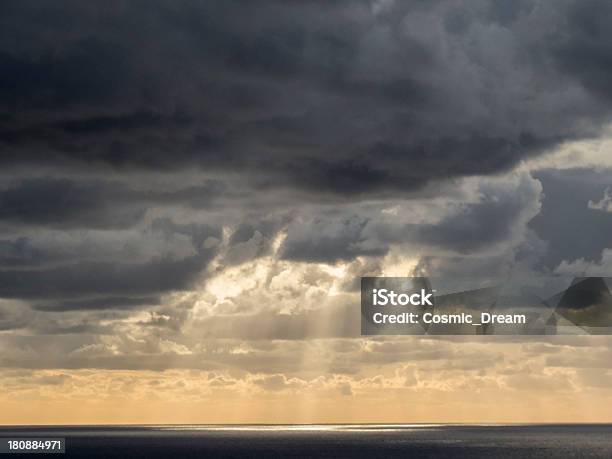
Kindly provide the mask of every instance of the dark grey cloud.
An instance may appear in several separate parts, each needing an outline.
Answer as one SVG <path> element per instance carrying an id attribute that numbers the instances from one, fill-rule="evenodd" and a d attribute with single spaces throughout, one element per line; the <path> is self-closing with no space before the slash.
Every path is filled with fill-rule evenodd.
<path id="1" fill-rule="evenodd" d="M 152 231 L 159 231 L 168 236 L 172 236 L 176 234 L 181 234 L 190 238 L 195 249 L 200 253 L 204 252 L 212 247 L 207 246 L 207 239 L 212 237 L 215 241 L 214 248 L 218 243 L 221 237 L 221 232 L 218 226 L 199 223 L 192 223 L 184 224 L 176 223 L 168 218 L 160 218 L 153 221 L 151 227 Z"/>
<path id="2" fill-rule="evenodd" d="M 0 191 L 0 221 L 28 224 L 86 227 L 117 228 L 133 225 L 143 217 L 145 209 L 142 205 L 138 206 L 130 206 L 122 196 L 124 190 L 121 185 L 110 183 L 76 183 L 70 180 L 47 177 L 23 180 Z"/>
<path id="3" fill-rule="evenodd" d="M 570 33 L 560 34 L 558 43 L 553 46 L 553 55 L 562 71 L 566 72 L 579 80 L 583 86 L 609 101 L 612 97 L 612 91 L 608 82 L 608 75 L 612 66 L 612 32 L 609 25 L 612 18 L 612 5 L 604 0 L 589 0 L 577 2 L 571 2 L 564 17 L 564 25 Z"/>
<path id="4" fill-rule="evenodd" d="M 220 226 L 197 224 L 184 225 L 175 223 L 168 219 L 153 220 L 150 230 L 156 232 L 164 231 L 165 237 L 171 238 L 182 235 L 189 238 L 192 249 L 188 254 L 174 253 L 161 254 L 136 261 L 123 260 L 112 255 L 110 259 L 104 259 L 103 253 L 93 253 L 93 259 L 89 259 L 82 253 L 58 253 L 54 259 L 44 252 L 29 248 L 27 240 L 18 240 L 13 246 L 9 245 L 7 259 L 12 262 L 11 257 L 19 261 L 3 265 L 0 269 L 0 298 L 15 298 L 32 300 L 34 309 L 46 311 L 94 310 L 107 309 L 125 309 L 159 304 L 159 296 L 170 291 L 185 289 L 198 277 L 217 253 L 219 240 L 222 236 Z"/>
<path id="5" fill-rule="evenodd" d="M 416 229 L 415 240 L 422 243 L 453 250 L 459 253 L 471 253 L 483 248 L 512 239 L 512 234 L 520 222 L 526 223 L 539 212 L 539 202 L 541 187 L 539 182 L 523 178 L 517 188 L 501 189 L 487 186 L 481 187 L 481 202 L 463 205 L 457 212 L 452 214 L 435 224 L 422 225 Z"/>
<path id="6" fill-rule="evenodd" d="M 230 246 L 236 246 L 234 245 L 245 243 L 253 239 L 258 232 L 264 236 L 269 238 L 275 235 L 283 221 L 287 222 L 287 218 L 277 220 L 267 219 L 259 222 L 249 223 L 242 223 L 237 226 L 230 237 L 229 242 Z"/>
<path id="7" fill-rule="evenodd" d="M 55 258 L 53 256 L 38 248 L 31 245 L 30 241 L 24 237 L 19 237 L 14 240 L 0 240 L 0 264 L 4 267 L 14 267 L 43 264 Z"/>
<path id="8" fill-rule="evenodd" d="M 306 222 L 298 220 L 288 227 L 288 233 L 281 250 L 281 257 L 285 259 L 315 262 L 333 262 L 352 259 L 360 255 L 385 255 L 387 247 L 379 247 L 369 248 L 365 245 L 366 237 L 363 232 L 368 220 L 355 216 L 340 220 L 318 219 Z"/>
<path id="9" fill-rule="evenodd" d="M 281 256 L 285 259 L 315 262 L 335 262 L 341 260 L 351 260 L 359 256 L 384 256 L 393 245 L 406 244 L 419 254 L 425 253 L 436 254 L 447 252 L 454 254 L 472 255 L 501 246 L 511 247 L 523 239 L 526 225 L 540 210 L 541 184 L 528 174 L 519 174 L 509 180 L 483 181 L 478 186 L 477 200 L 470 202 L 455 201 L 437 222 L 414 221 L 410 205 L 402 207 L 400 201 L 392 216 L 381 212 L 380 205 L 369 208 L 354 208 L 358 215 L 343 215 L 343 209 L 336 212 L 321 212 L 320 216 L 308 218 L 304 215 L 297 218 L 287 226 L 285 239 L 281 247 Z"/>
<path id="10" fill-rule="evenodd" d="M 92 299 L 78 300 L 68 300 L 57 302 L 37 303 L 32 306 L 35 310 L 50 311 L 64 311 L 87 310 L 120 309 L 127 309 L 137 307 L 158 305 L 160 301 L 158 297 L 101 297 Z"/>
<path id="11" fill-rule="evenodd" d="M 34 56 L 29 56 L 11 53 L 9 49 L 4 48 L 0 56 L 0 97 L 7 106 L 20 109 L 64 109 L 77 104 L 103 103 L 105 99 L 115 96 L 119 88 L 116 84 L 119 75 L 123 74 L 127 66 L 126 48 L 112 45 L 83 37 L 76 40 L 68 49 L 58 53 L 50 52 Z M 43 47 L 51 44 L 41 43 Z M 114 69 L 110 73 L 107 69 Z"/>
<path id="12" fill-rule="evenodd" d="M 230 266 L 239 264 L 245 261 L 268 255 L 272 253 L 272 245 L 276 236 L 283 229 L 292 221 L 293 217 L 290 213 L 285 212 L 278 215 L 268 217 L 257 221 L 245 221 L 236 225 L 232 232 L 228 242 L 228 249 L 223 259 L 223 264 Z"/>
<path id="13" fill-rule="evenodd" d="M 510 7 L 501 2 L 448 2 L 380 4 L 356 0 L 331 4 L 318 2 L 159 2 L 117 2 L 105 7 L 73 1 L 59 3 L 7 2 L 0 16 L 0 132 L 3 164 L 49 164 L 85 168 L 96 166 L 127 172 L 135 169 L 168 170 L 196 167 L 211 172 L 238 174 L 258 189 L 289 187 L 320 193 L 354 196 L 415 190 L 432 180 L 500 171 L 563 140 L 594 134 L 610 113 L 599 97 L 606 89 L 608 30 L 604 19 L 611 8 L 604 2 L 558 2 L 554 5 L 525 1 Z"/>
<path id="14" fill-rule="evenodd" d="M 148 208 L 158 206 L 182 206 L 194 208 L 206 208 L 212 206 L 214 200 L 222 193 L 223 184 L 213 180 L 203 180 L 200 185 L 180 186 L 173 190 L 154 188 L 135 188 L 128 183 L 113 180 L 79 179 L 46 176 L 14 180 L 0 191 L 0 222 L 21 225 L 36 225 L 66 229 L 75 228 L 88 228 L 111 229 L 131 227 L 141 221 Z"/>
<path id="15" fill-rule="evenodd" d="M 0 297 L 13 298 L 46 299 L 110 294 L 139 295 L 164 292 L 175 289 L 185 288 L 206 265 L 212 254 L 206 253 L 179 260 L 153 260 L 147 263 L 129 263 L 107 262 L 78 263 L 41 270 L 0 270 Z"/>
<path id="16" fill-rule="evenodd" d="M 590 261 L 600 261 L 603 249 L 612 247 L 612 213 L 589 207 L 589 201 L 598 202 L 612 183 L 609 170 L 575 169 L 560 170 L 548 169 L 537 172 L 535 176 L 540 180 L 543 186 L 544 196 L 541 212 L 534 218 L 530 225 L 542 240 L 547 241 L 548 247 L 541 260 L 542 265 L 554 270 L 564 259 L 569 262 L 579 259 Z"/>

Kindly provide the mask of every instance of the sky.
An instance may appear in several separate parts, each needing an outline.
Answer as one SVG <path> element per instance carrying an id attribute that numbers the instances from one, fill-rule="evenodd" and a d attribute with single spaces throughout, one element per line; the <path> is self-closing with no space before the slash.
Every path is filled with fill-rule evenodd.
<path id="1" fill-rule="evenodd" d="M 612 3 L 603 0 L 431 1 L 356 0 L 324 1 L 6 1 L 0 3 L 0 424 L 432 422 L 612 422 L 612 338 L 604 336 L 360 337 L 359 279 L 363 276 L 544 275 L 610 275 L 612 268 Z"/>

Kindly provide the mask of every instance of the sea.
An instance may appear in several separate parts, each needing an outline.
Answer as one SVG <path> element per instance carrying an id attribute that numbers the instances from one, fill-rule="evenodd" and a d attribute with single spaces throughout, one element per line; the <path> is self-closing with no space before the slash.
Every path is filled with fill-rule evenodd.
<path id="1" fill-rule="evenodd" d="M 346 425 L 148 425 L 116 426 L 0 426 L 0 437 L 25 438 L 65 438 L 65 453 L 50 457 L 89 458 L 160 458 L 179 459 L 202 458 L 263 458 L 267 459 L 284 458 L 382 458 L 456 458 L 461 459 L 498 458 L 612 458 L 612 424 L 537 424 L 513 425 L 350 424 Z M 41 454 L 13 454 L 7 456 L 42 458 Z"/>

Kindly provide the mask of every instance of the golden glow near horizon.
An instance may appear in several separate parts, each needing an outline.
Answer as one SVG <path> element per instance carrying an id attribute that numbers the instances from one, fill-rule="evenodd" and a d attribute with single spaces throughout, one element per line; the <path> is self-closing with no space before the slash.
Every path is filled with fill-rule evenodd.
<path id="1" fill-rule="evenodd" d="M 399 423 L 568 422 L 603 422 L 611 420 L 607 408 L 612 400 L 612 389 L 603 386 L 602 374 L 590 375 L 585 371 L 550 367 L 545 370 L 541 359 L 529 358 L 541 346 L 510 343 L 449 343 L 441 346 L 444 354 L 453 348 L 457 355 L 440 360 L 422 360 L 417 364 L 384 364 L 370 370 L 371 375 L 331 375 L 288 377 L 281 374 L 245 373 L 232 375 L 228 372 L 193 370 L 139 371 L 111 370 L 8 370 L 3 373 L 1 381 L 4 391 L 0 398 L 0 424 L 56 424 L 281 423 Z M 376 353 L 370 347 L 399 346 L 390 342 L 379 343 L 362 340 L 360 344 L 364 356 Z M 486 348 L 494 349 L 496 361 L 485 365 L 477 360 Z M 319 353 L 341 344 L 335 340 L 309 344 L 318 348 Z M 415 347 L 418 343 L 408 339 L 403 348 Z M 436 353 L 432 342 L 425 347 Z M 525 373 L 525 367 L 532 368 L 532 374 Z"/>

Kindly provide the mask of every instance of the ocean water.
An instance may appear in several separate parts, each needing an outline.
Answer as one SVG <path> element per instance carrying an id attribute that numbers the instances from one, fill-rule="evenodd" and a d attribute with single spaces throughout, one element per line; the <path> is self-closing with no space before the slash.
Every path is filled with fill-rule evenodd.
<path id="1" fill-rule="evenodd" d="M 317 425 L 299 426 L 243 425 L 221 426 L 195 425 L 141 426 L 17 427 L 0 427 L 0 437 L 66 437 L 66 458 L 164 458 L 178 459 L 201 458 L 369 458 L 460 458 L 547 458 L 612 458 L 612 424 L 549 425 L 353 425 Z M 41 454 L 20 454 L 10 456 L 41 458 Z"/>

